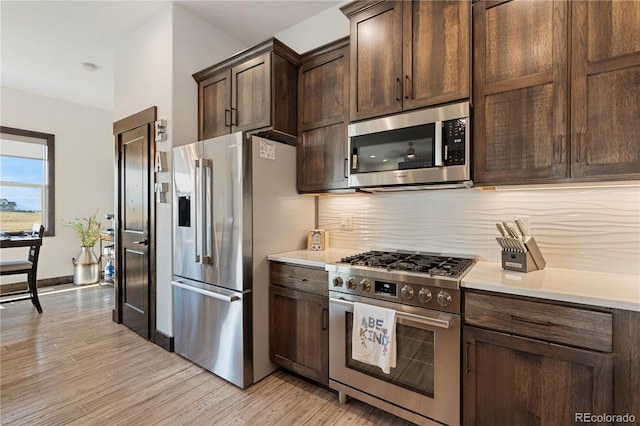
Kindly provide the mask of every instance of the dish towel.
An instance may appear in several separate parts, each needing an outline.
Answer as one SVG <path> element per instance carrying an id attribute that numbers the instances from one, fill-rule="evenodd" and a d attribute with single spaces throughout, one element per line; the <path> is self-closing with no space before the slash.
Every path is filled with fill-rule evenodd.
<path id="1" fill-rule="evenodd" d="M 395 318 L 396 314 L 395 310 L 354 302 L 354 308 L 352 334 L 352 359 L 372 365 L 380 367 L 385 374 L 390 374 L 390 368 L 396 368 L 396 335 Z"/>

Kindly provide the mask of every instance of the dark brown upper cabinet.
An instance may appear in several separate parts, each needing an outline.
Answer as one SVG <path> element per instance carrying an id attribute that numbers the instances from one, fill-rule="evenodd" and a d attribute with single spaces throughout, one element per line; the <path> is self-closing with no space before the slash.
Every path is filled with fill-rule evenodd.
<path id="1" fill-rule="evenodd" d="M 625 180 L 640 178 L 640 125 L 640 42 L 640 16 L 634 3 L 621 1 L 603 2 L 561 1 L 529 2 L 516 0 L 507 2 L 481 1 L 473 4 L 473 28 L 474 184 L 479 185 L 553 183 L 595 180 Z"/>
<path id="2" fill-rule="evenodd" d="M 194 74 L 194 78 L 198 84 L 198 136 L 201 140 L 233 132 L 260 130 L 273 135 L 277 139 L 293 142 L 297 136 L 297 78 L 299 55 L 276 39 L 273 38 L 255 47 L 239 53 L 224 61 Z"/>
<path id="3" fill-rule="evenodd" d="M 351 58 L 350 119 L 354 121 L 462 99 L 470 97 L 470 24 L 471 2 L 467 1 L 356 1 L 340 8 L 350 20 Z"/>
<path id="4" fill-rule="evenodd" d="M 637 2 L 621 1 L 576 1 L 571 3 L 572 13 L 571 24 L 572 44 L 571 67 L 571 127 L 571 178 L 596 178 L 640 179 L 640 9 Z"/>
<path id="5" fill-rule="evenodd" d="M 297 157 L 298 161 L 298 192 L 321 192 L 348 188 L 348 183 L 346 165 L 348 153 L 347 126 L 348 120 L 349 80 L 349 38 L 346 37 L 302 55 L 298 78 L 299 84 L 299 136 Z"/>

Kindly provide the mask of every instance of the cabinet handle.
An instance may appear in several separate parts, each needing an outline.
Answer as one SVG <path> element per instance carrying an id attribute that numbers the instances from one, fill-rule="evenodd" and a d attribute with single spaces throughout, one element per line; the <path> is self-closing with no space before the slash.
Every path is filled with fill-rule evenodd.
<path id="1" fill-rule="evenodd" d="M 405 99 L 409 99 L 410 87 L 410 83 L 409 76 L 407 73 L 405 76 L 405 85 L 404 89 Z"/>
<path id="2" fill-rule="evenodd" d="M 237 123 L 237 116 L 238 114 L 236 109 L 235 108 L 231 108 L 231 125 L 235 126 L 239 125 Z"/>
<path id="3" fill-rule="evenodd" d="M 401 81 L 399 77 L 397 77 L 396 80 L 396 100 L 398 103 L 401 99 L 401 93 L 402 89 L 401 85 Z"/>
<path id="4" fill-rule="evenodd" d="M 327 308 L 323 308 L 322 311 L 322 331 L 324 331 L 328 329 L 328 310 Z"/>
<path id="5" fill-rule="evenodd" d="M 230 115 L 230 111 L 229 109 L 225 109 L 225 113 L 224 122 L 225 127 L 231 127 L 231 124 L 228 119 L 228 115 Z"/>
<path id="6" fill-rule="evenodd" d="M 584 133 L 578 132 L 580 133 L 576 133 L 577 151 L 576 156 L 576 160 L 575 162 L 579 163 L 584 161 L 583 156 L 584 146 L 583 148 L 584 140 Z"/>
<path id="7" fill-rule="evenodd" d="M 349 169 L 348 162 L 348 158 L 345 158 L 344 163 L 344 177 L 346 178 L 350 177 L 348 175 L 348 167 Z"/>
<path id="8" fill-rule="evenodd" d="M 303 282 L 307 282 L 309 280 L 306 278 L 301 278 L 289 275 L 288 278 L 295 280 L 298 280 Z"/>
<path id="9" fill-rule="evenodd" d="M 471 344 L 470 343 L 466 343 L 465 352 L 465 371 L 467 374 L 471 372 L 471 369 L 469 365 L 470 354 L 469 350 L 471 346 Z"/>
<path id="10" fill-rule="evenodd" d="M 565 163 L 566 159 L 565 152 L 566 154 L 566 137 L 565 135 L 561 135 L 557 137 L 556 148 L 556 155 L 558 159 L 558 163 L 561 164 Z"/>
<path id="11" fill-rule="evenodd" d="M 511 320 L 516 321 L 523 322 L 525 323 L 539 325 L 547 327 L 553 326 L 554 324 L 548 321 L 538 321 L 513 315 L 511 315 Z"/>

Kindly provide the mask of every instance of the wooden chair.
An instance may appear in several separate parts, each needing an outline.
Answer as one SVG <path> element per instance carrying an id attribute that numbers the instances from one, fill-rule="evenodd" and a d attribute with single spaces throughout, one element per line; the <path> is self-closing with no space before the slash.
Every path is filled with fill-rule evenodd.
<path id="1" fill-rule="evenodd" d="M 28 290 L 13 292 L 1 296 L 6 297 L 11 297 L 11 299 L 0 301 L 0 303 L 7 303 L 17 301 L 30 299 L 36 308 L 39 314 L 43 312 L 38 298 L 37 289 L 37 268 L 40 248 L 41 244 L 30 246 L 28 260 L 6 261 L 0 261 L 0 275 L 6 275 L 27 274 Z M 32 229 L 32 236 L 42 239 L 44 230 L 44 226 L 40 224 L 35 224 Z M 13 295 L 28 294 L 28 296 L 16 298 L 12 298 Z"/>

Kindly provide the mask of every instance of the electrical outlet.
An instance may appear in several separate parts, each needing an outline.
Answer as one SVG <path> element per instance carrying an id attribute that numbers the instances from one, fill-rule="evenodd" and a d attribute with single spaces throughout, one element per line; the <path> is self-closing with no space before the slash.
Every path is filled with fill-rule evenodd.
<path id="1" fill-rule="evenodd" d="M 340 216 L 340 229 L 343 230 L 348 231 L 352 231 L 353 229 L 353 215 L 351 214 L 343 214 L 341 215 Z"/>
<path id="2" fill-rule="evenodd" d="M 522 222 L 524 226 L 525 232 L 526 230 L 527 235 L 531 235 L 530 230 L 531 219 L 530 216 L 521 215 L 517 215 L 513 218 L 516 219 L 520 219 Z"/>

